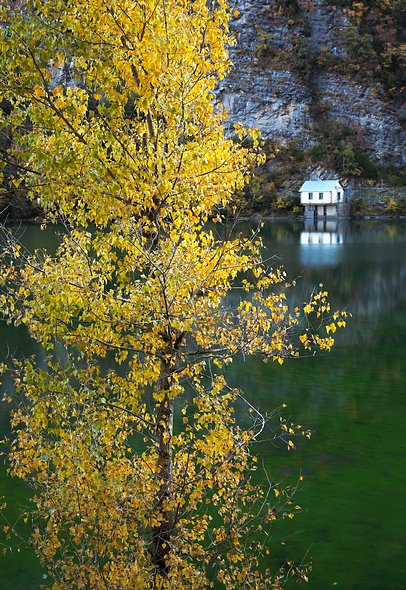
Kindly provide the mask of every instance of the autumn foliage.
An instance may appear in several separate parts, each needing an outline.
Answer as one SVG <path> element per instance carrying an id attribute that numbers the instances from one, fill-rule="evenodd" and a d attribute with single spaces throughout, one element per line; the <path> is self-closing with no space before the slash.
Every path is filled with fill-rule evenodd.
<path id="1" fill-rule="evenodd" d="M 219 238 L 207 220 L 221 221 L 223 207 L 244 184 L 251 168 L 259 159 L 257 132 L 236 127 L 235 137 L 251 136 L 251 150 L 224 135 L 225 112 L 214 102 L 214 88 L 230 66 L 226 49 L 233 41 L 228 29 L 229 14 L 223 0 L 210 5 L 204 0 L 85 0 L 28 0 L 21 9 L 1 8 L 1 92 L 10 107 L 0 123 L 12 146 L 10 154 L 18 174 L 14 178 L 45 211 L 48 222 L 64 222 L 64 234 L 56 254 L 27 253 L 11 236 L 3 255 L 1 308 L 8 321 L 24 326 L 48 353 L 46 365 L 34 357 L 13 367 L 17 397 L 24 401 L 12 416 L 15 438 L 10 451 L 11 473 L 29 482 L 35 490 L 33 546 L 52 580 L 51 589 L 205 589 L 215 582 L 224 588 L 282 588 L 284 573 L 270 569 L 266 532 L 274 525 L 276 495 L 289 502 L 289 492 L 272 491 L 273 484 L 254 486 L 249 477 L 255 460 L 249 446 L 264 426 L 264 418 L 254 409 L 252 427 L 239 427 L 234 414 L 235 399 L 246 402 L 241 392 L 228 387 L 222 368 L 237 355 L 260 354 L 266 360 L 280 361 L 298 354 L 296 344 L 329 350 L 333 343 L 331 334 L 314 331 L 330 313 L 326 292 L 315 293 L 300 309 L 288 310 L 285 274 L 263 260 L 260 236 Z M 338 314 L 328 322 L 329 333 L 345 322 Z M 281 517 L 292 511 L 280 509 Z"/>

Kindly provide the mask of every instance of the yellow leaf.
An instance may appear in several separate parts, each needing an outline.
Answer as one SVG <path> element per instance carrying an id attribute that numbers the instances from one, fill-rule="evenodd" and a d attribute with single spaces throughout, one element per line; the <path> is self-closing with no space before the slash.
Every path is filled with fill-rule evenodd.
<path id="1" fill-rule="evenodd" d="M 44 95 L 45 97 L 45 92 L 43 88 L 38 84 L 35 84 L 33 88 L 33 93 L 36 99 L 37 98 L 42 98 Z"/>

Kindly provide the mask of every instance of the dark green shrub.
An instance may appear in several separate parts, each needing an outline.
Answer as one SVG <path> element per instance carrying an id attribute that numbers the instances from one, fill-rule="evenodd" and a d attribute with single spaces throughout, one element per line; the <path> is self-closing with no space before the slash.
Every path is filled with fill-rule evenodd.
<path id="1" fill-rule="evenodd" d="M 309 82 L 317 61 L 318 53 L 316 49 L 308 39 L 304 37 L 299 37 L 296 41 L 293 46 L 291 57 L 291 62 L 292 68 L 301 78 L 307 82 Z"/>
<path id="2" fill-rule="evenodd" d="M 266 31 L 260 28 L 257 28 L 258 41 L 256 47 L 255 45 L 254 53 L 258 58 L 262 58 L 269 57 L 275 54 L 275 50 L 272 45 L 272 35 Z"/>
<path id="3" fill-rule="evenodd" d="M 361 69 L 362 64 L 366 64 L 370 65 L 371 61 L 375 60 L 376 54 L 373 47 L 373 37 L 368 33 L 361 34 L 356 27 L 349 27 L 345 32 L 345 40 L 347 52 L 351 62 L 352 67 L 357 70 Z"/>
<path id="4" fill-rule="evenodd" d="M 309 152 L 310 158 L 312 162 L 317 163 L 323 161 L 326 155 L 326 151 L 324 147 L 320 144 L 313 145 Z"/>

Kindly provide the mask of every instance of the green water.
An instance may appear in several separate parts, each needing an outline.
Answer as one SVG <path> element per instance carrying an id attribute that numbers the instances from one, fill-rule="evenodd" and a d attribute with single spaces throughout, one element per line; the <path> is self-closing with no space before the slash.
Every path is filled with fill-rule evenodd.
<path id="1" fill-rule="evenodd" d="M 335 588 L 346 590 L 405 590 L 406 520 L 406 438 L 405 434 L 406 404 L 405 366 L 406 354 L 406 223 L 364 221 L 357 223 L 305 228 L 303 223 L 268 223 L 264 229 L 264 240 L 270 254 L 277 256 L 298 284 L 293 301 L 305 298 L 313 286 L 323 282 L 337 307 L 349 307 L 353 318 L 331 354 L 292 361 L 281 367 L 253 359 L 233 363 L 229 370 L 229 379 L 242 388 L 250 401 L 266 412 L 283 403 L 287 403 L 286 413 L 314 432 L 312 440 L 300 442 L 296 451 L 291 453 L 264 440 L 259 446 L 263 464 L 275 480 L 295 481 L 301 472 L 306 477 L 295 499 L 303 508 L 300 516 L 277 527 L 274 534 L 273 551 L 277 558 L 312 559 L 313 572 L 307 587 L 312 590 Z M 22 550 L 1 558 L 0 590 L 36 590 L 41 580 L 41 572 L 28 552 Z M 32 348 L 23 333 L 1 327 L 2 348 L 12 354 L 28 354 Z M 3 476 L 0 482 L 0 495 L 7 494 L 11 500 L 11 517 L 25 500 L 22 485 Z M 31 246 L 55 241 L 53 237 L 32 226 L 26 229 L 24 240 Z M 8 427 L 5 413 L 0 416 L 0 426 L 3 431 Z M 241 421 L 246 418 L 241 407 Z"/>

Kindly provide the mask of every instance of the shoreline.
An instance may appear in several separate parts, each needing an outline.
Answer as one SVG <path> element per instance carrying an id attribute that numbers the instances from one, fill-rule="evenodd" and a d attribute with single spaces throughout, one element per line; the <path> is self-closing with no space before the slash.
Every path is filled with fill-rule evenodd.
<path id="1" fill-rule="evenodd" d="M 335 221 L 333 222 L 344 221 L 362 221 L 366 220 L 397 221 L 406 221 L 406 215 L 352 215 L 354 216 L 342 217 L 326 217 L 316 218 L 313 223 Z M 253 222 L 259 223 L 263 221 L 295 221 L 306 222 L 305 216 L 301 216 L 287 215 L 283 216 L 266 214 L 262 215 L 255 213 L 251 215 L 233 216 L 226 217 L 226 220 Z"/>
<path id="2" fill-rule="evenodd" d="M 238 221 L 259 223 L 265 221 L 295 221 L 306 222 L 305 215 L 274 215 L 267 213 L 263 215 L 257 213 L 247 214 L 233 216 L 232 214 L 224 217 L 224 222 L 231 221 Z M 357 214 L 346 217 L 324 217 L 316 218 L 313 223 L 335 221 L 362 221 L 366 220 L 397 221 L 406 221 L 406 215 L 361 215 Z M 48 223 L 45 217 L 36 216 L 31 218 L 10 218 L 0 221 L 0 224 L 4 226 L 15 224 L 21 224 L 38 225 Z M 57 223 L 63 223 L 61 221 Z"/>

